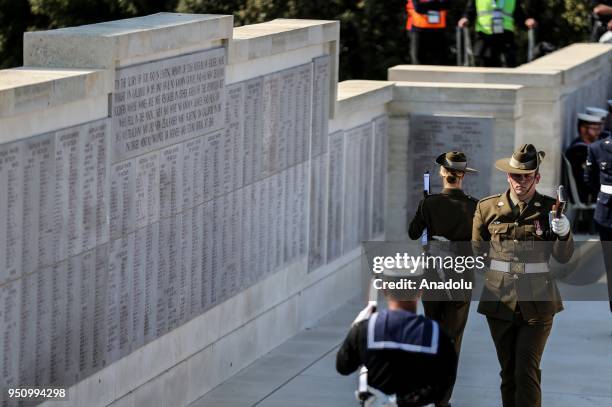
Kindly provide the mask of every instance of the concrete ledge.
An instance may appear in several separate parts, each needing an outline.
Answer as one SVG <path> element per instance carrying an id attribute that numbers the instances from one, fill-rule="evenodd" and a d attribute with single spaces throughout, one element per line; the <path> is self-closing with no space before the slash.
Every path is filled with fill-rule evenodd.
<path id="1" fill-rule="evenodd" d="M 106 71 L 100 70 L 56 69 L 31 68 L 18 68 L 14 69 L 0 70 L 0 118 L 38 111 L 93 97 L 104 96 L 111 92 L 111 82 Z"/>
<path id="2" fill-rule="evenodd" d="M 416 65 L 399 65 L 393 67 L 388 70 L 388 79 L 391 81 L 400 81 L 446 83 L 450 82 L 459 83 L 474 83 L 507 84 L 540 87 L 556 86 L 561 84 L 562 77 L 561 73 L 558 69 L 548 68 L 536 71 L 526 70 L 520 70 L 513 68 L 490 68 L 468 67 L 438 66 Z"/>
<path id="3" fill-rule="evenodd" d="M 566 70 L 577 67 L 585 63 L 601 57 L 612 58 L 612 45 L 608 44 L 588 43 L 576 43 L 563 48 L 545 56 L 537 59 L 529 63 L 521 65 L 517 70 L 548 69 L 552 68 L 562 70 Z"/>
<path id="4" fill-rule="evenodd" d="M 238 63 L 250 60 L 287 52 L 297 49 L 329 42 L 338 41 L 340 27 L 338 21 L 316 20 L 304 20 L 278 19 L 267 22 L 234 28 L 233 39 L 230 45 L 228 60 L 230 64 Z"/>
<path id="5" fill-rule="evenodd" d="M 108 68 L 120 65 L 122 61 L 134 62 L 151 55 L 170 52 L 175 54 L 187 49 L 203 49 L 212 46 L 215 42 L 231 38 L 233 31 L 233 16 L 166 13 L 160 13 L 147 16 L 48 31 L 28 32 L 24 34 L 24 66 L 98 68 Z"/>
<path id="6" fill-rule="evenodd" d="M 524 87 L 520 85 L 488 84 L 472 83 L 446 83 L 424 82 L 395 82 L 393 104 L 404 102 L 416 102 L 420 101 L 430 103 L 437 102 L 453 102 L 465 104 L 473 103 L 496 104 L 506 104 L 515 103 L 517 92 Z"/>
<path id="7" fill-rule="evenodd" d="M 382 81 L 354 80 L 349 80 L 338 83 L 337 110 L 337 115 L 344 115 L 361 110 L 365 110 L 377 105 L 385 105 L 393 100 L 393 83 Z"/>
<path id="8" fill-rule="evenodd" d="M 573 44 L 536 60 L 530 63 L 520 66 L 516 71 L 529 72 L 533 72 L 542 70 L 555 69 L 561 70 L 563 75 L 563 85 L 570 85 L 574 84 L 579 85 L 583 81 L 588 80 L 600 74 L 608 72 L 612 63 L 612 45 L 606 44 L 598 44 L 591 43 L 587 44 Z"/>

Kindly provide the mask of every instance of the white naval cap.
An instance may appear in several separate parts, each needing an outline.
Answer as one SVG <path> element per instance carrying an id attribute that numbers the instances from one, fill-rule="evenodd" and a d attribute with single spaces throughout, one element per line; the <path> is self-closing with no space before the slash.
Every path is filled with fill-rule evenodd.
<path id="1" fill-rule="evenodd" d="M 578 113 L 577 116 L 577 120 L 589 123 L 597 124 L 601 124 L 602 122 L 602 117 L 584 113 Z"/>
<path id="2" fill-rule="evenodd" d="M 607 117 L 609 113 L 607 110 L 596 107 L 590 106 L 585 108 L 587 114 L 600 117 L 602 118 L 606 118 Z"/>

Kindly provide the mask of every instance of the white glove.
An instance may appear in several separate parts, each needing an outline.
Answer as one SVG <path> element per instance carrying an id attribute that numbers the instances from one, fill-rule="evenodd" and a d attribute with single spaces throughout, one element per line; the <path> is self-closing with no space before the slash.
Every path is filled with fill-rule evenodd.
<path id="1" fill-rule="evenodd" d="M 567 236 L 570 231 L 570 223 L 566 216 L 564 215 L 563 214 L 561 218 L 553 218 L 551 224 L 552 231 L 556 234 L 561 237 L 563 237 Z"/>
<path id="2" fill-rule="evenodd" d="M 375 301 L 369 301 L 367 306 L 361 311 L 351 325 L 355 325 L 362 321 L 369 319 L 372 314 L 376 311 L 377 302 Z"/>

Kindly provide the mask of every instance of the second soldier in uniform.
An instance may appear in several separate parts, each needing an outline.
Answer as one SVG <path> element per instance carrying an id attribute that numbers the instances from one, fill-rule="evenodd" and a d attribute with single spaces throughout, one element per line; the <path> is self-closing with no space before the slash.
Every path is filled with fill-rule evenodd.
<path id="1" fill-rule="evenodd" d="M 594 142 L 589 146 L 584 178 L 588 186 L 599 188 L 594 218 L 599 234 L 603 251 L 604 260 L 607 276 L 608 291 L 610 311 L 612 312 L 612 139 L 608 138 Z"/>
<path id="2" fill-rule="evenodd" d="M 477 171 L 467 166 L 467 159 L 464 153 L 454 151 L 439 155 L 435 162 L 440 166 L 440 173 L 443 183 L 443 189 L 441 193 L 426 196 L 420 203 L 412 221 L 409 226 L 409 235 L 412 240 L 419 239 L 426 227 L 428 235 L 434 240 L 441 239 L 459 243 L 454 246 L 455 255 L 471 255 L 471 241 L 472 222 L 477 200 L 466 194 L 462 191 L 462 185 L 465 173 Z M 471 298 L 471 291 L 453 291 L 448 293 L 450 297 L 433 299 L 425 292 L 423 296 L 423 303 L 426 316 L 438 322 L 443 330 L 453 339 L 457 355 L 459 355 L 463 333 L 467 320 Z M 471 271 L 458 276 L 451 272 L 443 271 L 447 278 L 471 280 Z M 444 400 L 436 406 L 448 406 L 452 391 L 452 387 Z M 433 275 L 429 274 L 427 278 L 431 279 Z"/>
<path id="3" fill-rule="evenodd" d="M 568 220 L 564 215 L 554 217 L 550 214 L 556 202 L 554 198 L 539 194 L 535 189 L 540 179 L 539 164 L 545 153 L 537 151 L 533 145 L 527 144 L 520 147 L 511 157 L 498 160 L 495 164 L 496 168 L 506 173 L 510 188 L 503 193 L 484 198 L 478 203 L 474 217 L 472 239 L 476 254 L 490 257 L 490 266 L 485 275 L 485 283 L 478 312 L 486 316 L 501 368 L 501 394 L 504 407 L 541 407 L 541 380 L 540 361 L 552 326 L 554 314 L 563 309 L 558 288 L 549 271 L 548 263 L 551 256 L 561 263 L 567 263 L 573 254 L 573 241 Z"/>

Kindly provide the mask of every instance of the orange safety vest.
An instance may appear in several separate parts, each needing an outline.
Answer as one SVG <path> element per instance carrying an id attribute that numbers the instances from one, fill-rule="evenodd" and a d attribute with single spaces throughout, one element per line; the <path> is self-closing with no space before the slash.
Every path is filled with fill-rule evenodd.
<path id="1" fill-rule="evenodd" d="M 406 29 L 411 30 L 413 26 L 417 28 L 434 29 L 439 29 L 446 28 L 446 20 L 447 10 L 439 10 L 439 22 L 435 23 L 430 23 L 427 14 L 421 14 L 417 13 L 415 9 L 413 4 L 413 0 L 408 0 L 406 7 L 408 19 L 407 18 Z M 422 0 L 415 0 L 420 1 Z"/>

